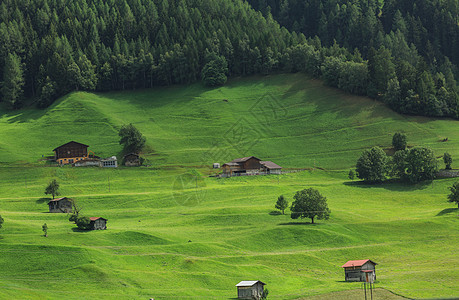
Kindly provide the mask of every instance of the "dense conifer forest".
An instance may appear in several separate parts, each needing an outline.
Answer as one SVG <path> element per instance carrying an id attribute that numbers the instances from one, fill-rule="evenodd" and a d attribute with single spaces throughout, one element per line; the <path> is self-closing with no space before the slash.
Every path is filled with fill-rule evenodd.
<path id="1" fill-rule="evenodd" d="M 223 84 L 228 76 L 267 74 L 275 72 L 303 72 L 324 80 L 327 84 L 354 94 L 365 95 L 384 101 L 397 111 L 410 114 L 459 117 L 459 103 L 455 78 L 459 56 L 458 4 L 456 0 L 403 1 L 285 0 L 281 1 L 261 0 L 246 1 L 206 0 L 108 0 L 104 1 L 86 0 L 79 1 L 57 0 L 17 0 L 0 3 L 0 67 L 1 99 L 11 108 L 19 108 L 30 102 L 40 107 L 45 107 L 64 94 L 77 90 L 93 90 L 102 91 L 146 88 L 159 85 L 184 84 L 201 80 L 201 76 L 212 76 L 204 82 L 210 85 Z"/>
<path id="2" fill-rule="evenodd" d="M 323 46 L 341 45 L 352 52 L 360 53 L 365 61 L 359 66 L 354 64 L 344 55 L 335 54 L 325 60 L 322 65 L 322 76 L 330 85 L 338 87 L 353 93 L 363 94 L 386 101 L 391 107 L 400 112 L 414 114 L 458 117 L 457 79 L 459 58 L 459 2 L 455 0 L 427 0 L 423 1 L 407 0 L 290 0 L 247 0 L 266 16 L 272 16 L 282 25 L 295 32 L 302 32 L 308 37 L 318 36 Z M 368 75 L 359 79 L 355 77 L 364 73 Z"/>

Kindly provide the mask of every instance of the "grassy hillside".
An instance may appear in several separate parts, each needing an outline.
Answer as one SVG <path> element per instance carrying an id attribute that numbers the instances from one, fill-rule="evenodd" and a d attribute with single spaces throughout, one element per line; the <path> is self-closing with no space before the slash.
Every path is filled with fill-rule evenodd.
<path id="1" fill-rule="evenodd" d="M 377 262 L 377 286 L 408 297 L 419 298 L 457 296 L 459 234 L 457 228 L 459 211 L 446 201 L 447 189 L 455 180 L 438 180 L 433 183 L 408 186 L 395 183 L 370 186 L 348 181 L 347 172 L 363 149 L 375 145 L 389 147 L 393 132 L 401 130 L 407 133 L 411 145 L 430 145 L 438 155 L 448 150 L 457 160 L 458 122 L 449 120 L 435 120 L 403 117 L 370 100 L 343 95 L 298 75 L 236 80 L 223 88 L 208 90 L 195 86 L 98 95 L 83 93 L 74 93 L 45 111 L 2 112 L 0 122 L 0 146 L 2 150 L 0 173 L 0 213 L 5 220 L 0 236 L 1 298 L 153 298 L 157 299 L 202 298 L 225 299 L 236 296 L 235 284 L 241 280 L 258 279 L 268 283 L 271 299 L 296 299 L 334 292 L 360 289 L 360 283 L 346 283 L 340 266 L 349 259 L 370 258 Z M 43 155 L 51 155 L 50 149 L 70 140 L 86 143 L 101 157 L 119 153 L 117 130 L 122 124 L 133 122 L 147 137 L 150 168 L 120 168 L 116 169 L 49 167 L 37 160 Z M 277 176 L 219 179 L 207 177 L 210 163 L 252 154 L 289 168 L 312 167 L 314 163 L 324 169 Z M 330 220 L 311 225 L 307 221 L 293 221 L 287 216 L 270 214 L 278 195 L 284 194 L 290 203 L 294 192 L 306 187 L 317 187 L 328 199 L 332 214 Z M 63 195 L 76 199 L 86 215 L 107 217 L 109 230 L 96 232 L 78 232 L 64 214 L 48 214 L 43 192 L 46 182 L 55 177 L 61 184 Z M 240 141 L 230 130 L 234 124 L 249 124 L 241 131 L 244 138 L 250 130 L 258 132 Z M 41 237 L 41 225 L 46 222 L 49 228 L 49 238 Z M 258 103 L 269 103 L 255 114 L 249 109 Z M 196 179 L 191 175 L 195 169 L 203 175 Z M 450 139 L 445 143 L 438 142 L 444 136 Z"/>
<path id="2" fill-rule="evenodd" d="M 70 140 L 75 140 L 90 145 L 90 149 L 100 156 L 116 155 L 121 149 L 118 143 L 117 131 L 122 124 L 133 123 L 147 136 L 149 149 L 147 155 L 155 166 L 198 166 L 227 161 L 235 157 L 253 155 L 276 161 L 283 167 L 296 168 L 312 167 L 316 160 L 316 165 L 328 169 L 345 169 L 353 165 L 363 149 L 377 145 L 389 148 L 393 132 L 404 131 L 409 137 L 408 144 L 430 146 L 439 155 L 448 150 L 455 158 L 459 158 L 458 121 L 403 116 L 392 112 L 380 103 L 365 98 L 346 95 L 336 90 L 324 88 L 320 82 L 308 81 L 301 75 L 282 75 L 231 81 L 226 87 L 209 90 L 197 85 L 118 93 L 100 94 L 76 93 L 69 95 L 45 111 L 30 110 L 1 112 L 0 121 L 0 148 L 4 154 L 0 159 L 1 162 L 27 161 L 35 162 L 43 155 L 52 155 L 52 149 Z M 446 137 L 450 139 L 446 144 L 439 141 Z"/>

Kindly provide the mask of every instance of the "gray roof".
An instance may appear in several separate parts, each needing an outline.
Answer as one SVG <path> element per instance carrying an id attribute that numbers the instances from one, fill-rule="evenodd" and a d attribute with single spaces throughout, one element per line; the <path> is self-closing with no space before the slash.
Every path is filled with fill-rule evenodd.
<path id="1" fill-rule="evenodd" d="M 250 287 L 258 283 L 263 284 L 261 285 L 266 285 L 266 284 L 258 280 L 254 281 L 242 281 L 237 284 L 236 287 Z"/>
<path id="2" fill-rule="evenodd" d="M 256 157 L 252 156 L 251 156 L 249 157 L 238 158 L 231 161 L 232 162 L 237 163 L 244 162 L 252 158 L 254 158 L 258 160 L 261 160 Z"/>
<path id="3" fill-rule="evenodd" d="M 266 167 L 270 169 L 282 169 L 282 167 L 270 161 L 261 161 L 260 163 Z"/>

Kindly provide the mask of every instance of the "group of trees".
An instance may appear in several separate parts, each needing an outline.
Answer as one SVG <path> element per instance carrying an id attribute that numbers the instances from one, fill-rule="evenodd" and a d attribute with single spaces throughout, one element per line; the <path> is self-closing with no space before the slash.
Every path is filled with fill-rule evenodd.
<path id="1" fill-rule="evenodd" d="M 459 28 L 458 24 L 459 4 L 454 0 L 397 1 L 393 0 L 305 0 L 247 0 L 267 17 L 273 16 L 282 25 L 293 31 L 303 33 L 308 38 L 316 39 L 316 49 L 298 49 L 309 62 L 302 70 L 315 76 L 321 76 L 328 84 L 352 93 L 365 95 L 383 100 L 394 109 L 403 113 L 433 116 L 444 116 L 459 117 L 459 106 L 457 81 L 459 57 L 456 52 L 459 46 Z"/>
<path id="2" fill-rule="evenodd" d="M 381 148 L 377 146 L 363 152 L 357 161 L 356 166 L 357 177 L 371 183 L 383 182 L 388 176 L 413 183 L 434 179 L 438 170 L 437 160 L 432 150 L 424 147 L 415 147 L 410 149 L 406 149 L 407 143 L 406 135 L 399 133 L 393 135 L 392 143 L 396 153 L 390 158 Z"/>
<path id="3" fill-rule="evenodd" d="M 294 200 L 292 203 L 290 208 L 291 212 L 291 219 L 306 218 L 310 218 L 313 225 L 314 223 L 314 218 L 328 220 L 331 211 L 328 207 L 327 200 L 319 191 L 313 188 L 310 188 L 297 191 L 293 198 Z M 288 208 L 288 203 L 282 194 L 278 199 L 275 205 L 275 208 L 281 210 L 284 215 L 284 210 Z"/>

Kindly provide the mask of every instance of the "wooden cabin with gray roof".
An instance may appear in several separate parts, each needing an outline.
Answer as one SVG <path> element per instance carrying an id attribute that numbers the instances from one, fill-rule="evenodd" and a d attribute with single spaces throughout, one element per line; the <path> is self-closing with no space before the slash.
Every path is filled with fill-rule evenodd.
<path id="1" fill-rule="evenodd" d="M 263 297 L 264 287 L 266 284 L 258 280 L 254 281 L 242 281 L 240 282 L 236 285 L 238 294 L 238 299 L 260 299 Z"/>

